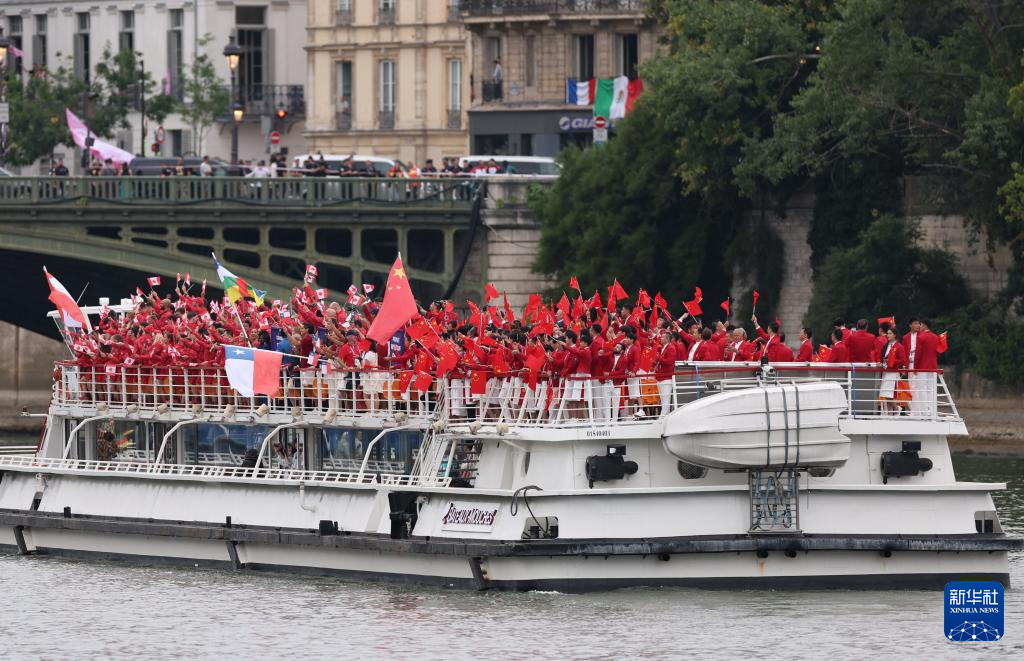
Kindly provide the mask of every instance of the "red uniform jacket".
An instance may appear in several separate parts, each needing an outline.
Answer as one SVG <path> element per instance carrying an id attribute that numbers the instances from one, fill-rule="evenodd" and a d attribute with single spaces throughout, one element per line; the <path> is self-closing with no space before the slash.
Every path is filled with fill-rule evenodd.
<path id="1" fill-rule="evenodd" d="M 796 358 L 797 362 L 811 362 L 814 352 L 812 341 L 808 339 L 803 342 L 800 347 Z"/>
<path id="2" fill-rule="evenodd" d="M 669 342 L 661 348 L 655 363 L 655 371 L 657 380 L 664 380 L 672 378 L 676 360 L 676 348 L 674 342 Z"/>
<path id="3" fill-rule="evenodd" d="M 858 363 L 864 363 L 871 362 L 873 352 L 875 345 L 875 338 L 872 334 L 865 330 L 854 330 L 848 339 L 843 339 L 848 348 L 851 362 Z"/>
<path id="4" fill-rule="evenodd" d="M 832 345 L 830 363 L 849 363 L 850 361 L 849 351 L 843 340 Z"/>
<path id="5" fill-rule="evenodd" d="M 929 331 L 917 333 L 916 351 L 911 350 L 911 333 L 906 334 L 902 339 L 902 344 L 907 357 L 908 365 L 913 369 L 937 369 L 938 343 L 938 337 Z"/>
<path id="6" fill-rule="evenodd" d="M 884 346 L 880 357 L 879 362 L 883 362 L 885 369 L 890 371 L 899 370 L 907 369 L 907 357 L 902 345 L 898 342 L 893 342 L 886 355 Z"/>

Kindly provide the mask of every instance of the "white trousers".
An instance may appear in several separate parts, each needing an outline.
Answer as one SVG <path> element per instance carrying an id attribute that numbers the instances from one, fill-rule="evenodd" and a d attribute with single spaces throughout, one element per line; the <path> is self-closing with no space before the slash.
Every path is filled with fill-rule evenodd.
<path id="1" fill-rule="evenodd" d="M 936 393 L 937 381 L 936 374 L 932 372 L 909 374 L 909 382 L 912 398 L 910 405 L 911 415 L 921 417 L 933 417 L 936 412 Z"/>

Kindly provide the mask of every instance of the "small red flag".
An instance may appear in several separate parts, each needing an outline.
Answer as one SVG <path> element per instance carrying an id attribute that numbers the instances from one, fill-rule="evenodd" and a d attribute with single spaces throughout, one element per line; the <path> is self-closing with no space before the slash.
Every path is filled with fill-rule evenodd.
<path id="1" fill-rule="evenodd" d="M 556 307 L 563 313 L 563 317 L 566 322 L 570 319 L 570 304 L 568 299 L 564 292 Z"/>
<path id="2" fill-rule="evenodd" d="M 478 395 L 486 394 L 487 373 L 480 370 L 472 370 L 470 377 L 470 393 Z"/>
<path id="3" fill-rule="evenodd" d="M 616 278 L 613 282 L 613 287 L 616 299 L 626 299 L 630 298 L 626 291 L 622 287 L 618 282 Z"/>
<path id="4" fill-rule="evenodd" d="M 753 303 L 752 307 L 755 308 L 759 300 L 760 295 L 758 291 L 755 289 L 753 291 Z"/>
<path id="5" fill-rule="evenodd" d="M 574 275 L 570 277 L 569 288 L 576 289 L 582 295 L 580 291 L 580 286 L 576 277 Z"/>
<path id="6" fill-rule="evenodd" d="M 699 304 L 701 299 L 695 298 L 690 301 L 684 301 L 684 305 L 686 310 L 688 314 L 695 318 L 702 314 L 702 310 Z"/>
<path id="7" fill-rule="evenodd" d="M 414 376 L 414 372 L 410 371 L 403 371 L 400 375 L 397 385 L 398 392 L 403 393 L 407 390 Z"/>
<path id="8" fill-rule="evenodd" d="M 938 335 L 939 340 L 937 350 L 938 353 L 945 353 L 948 349 L 948 331 L 945 331 Z"/>
<path id="9" fill-rule="evenodd" d="M 651 300 L 649 296 L 645 290 L 641 289 L 638 294 L 638 305 L 643 308 L 649 308 L 651 304 Z"/>
<path id="10" fill-rule="evenodd" d="M 507 295 L 503 295 L 503 305 L 505 312 L 506 317 L 506 321 L 511 324 L 515 322 L 515 316 L 511 307 L 508 302 Z"/>
<path id="11" fill-rule="evenodd" d="M 428 371 L 417 375 L 413 385 L 414 389 L 424 394 L 428 392 L 434 378 Z"/>
<path id="12" fill-rule="evenodd" d="M 888 316 L 890 317 L 878 318 L 877 322 L 880 327 L 883 323 L 889 323 L 891 327 L 895 330 L 896 324 L 894 316 Z"/>
<path id="13" fill-rule="evenodd" d="M 727 319 L 731 314 L 731 298 L 727 297 L 724 301 L 721 302 L 720 307 L 725 311 Z"/>
<path id="14" fill-rule="evenodd" d="M 485 301 L 489 301 L 498 297 L 499 295 L 495 287 L 490 283 L 485 284 Z"/>
<path id="15" fill-rule="evenodd" d="M 659 291 L 654 298 L 654 302 L 657 307 L 663 310 L 667 309 L 668 305 L 666 300 L 662 296 Z"/>
<path id="16" fill-rule="evenodd" d="M 161 281 L 160 276 L 154 276 L 147 278 L 148 284 L 152 287 L 159 286 Z"/>

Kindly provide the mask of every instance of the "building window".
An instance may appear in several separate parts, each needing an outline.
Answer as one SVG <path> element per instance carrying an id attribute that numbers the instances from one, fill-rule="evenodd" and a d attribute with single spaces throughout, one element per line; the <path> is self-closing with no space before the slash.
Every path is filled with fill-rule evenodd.
<path id="1" fill-rule="evenodd" d="M 396 21 L 396 0 L 378 0 L 378 24 L 394 24 Z"/>
<path id="2" fill-rule="evenodd" d="M 352 21 L 352 0 L 338 0 L 336 12 L 336 25 L 343 26 L 351 25 Z"/>
<path id="3" fill-rule="evenodd" d="M 87 12 L 81 12 L 76 14 L 77 32 L 74 37 L 74 74 L 81 80 L 87 84 L 90 80 L 90 37 L 89 33 L 90 25 L 90 14 Z"/>
<path id="4" fill-rule="evenodd" d="M 23 27 L 23 20 L 21 16 L 11 16 L 9 19 L 9 38 L 11 46 L 21 51 L 23 48 L 23 39 L 22 35 Z M 13 56 L 15 71 L 20 72 L 22 67 L 22 56 Z"/>
<path id="5" fill-rule="evenodd" d="M 47 39 L 46 35 L 47 29 L 47 17 L 45 14 L 35 15 L 35 34 L 33 38 L 33 48 L 32 52 L 33 62 L 33 66 L 44 69 L 47 65 Z"/>
<path id="6" fill-rule="evenodd" d="M 122 51 L 134 51 L 134 33 L 135 15 L 133 10 L 120 11 L 121 30 L 119 34 L 119 49 Z"/>
<path id="7" fill-rule="evenodd" d="M 183 35 L 184 21 L 183 9 L 171 9 L 170 14 L 170 25 L 167 35 L 167 59 L 168 65 L 166 86 L 165 92 L 179 100 L 183 100 L 183 92 L 181 83 L 184 63 L 183 49 L 184 39 Z"/>
<path id="8" fill-rule="evenodd" d="M 638 34 L 617 34 L 615 37 L 615 74 L 618 76 L 626 75 L 631 79 L 635 79 L 639 76 L 638 67 L 639 59 L 638 38 Z"/>
<path id="9" fill-rule="evenodd" d="M 242 49 L 238 76 L 243 100 L 249 105 L 257 106 L 262 105 L 267 75 L 266 65 L 267 59 L 267 31 L 265 27 L 265 7 L 236 7 L 237 42 Z"/>
<path id="10" fill-rule="evenodd" d="M 448 118 L 447 127 L 450 129 L 457 129 L 461 128 L 462 90 L 462 61 L 459 59 L 450 59 L 448 63 Z"/>
<path id="11" fill-rule="evenodd" d="M 393 112 L 395 107 L 395 62 L 391 60 L 382 60 L 380 63 L 380 111 Z"/>
<path id="12" fill-rule="evenodd" d="M 352 74 L 352 61 L 342 61 L 336 63 L 337 82 L 336 129 L 341 130 L 351 130 L 353 101 L 352 96 L 353 85 Z"/>
<path id="13" fill-rule="evenodd" d="M 574 54 L 574 71 L 575 77 L 579 80 L 591 80 L 594 76 L 594 35 L 590 34 L 573 36 Z"/>
<path id="14" fill-rule="evenodd" d="M 525 76 L 525 86 L 532 87 L 536 85 L 536 58 L 535 54 L 536 40 L 535 36 L 530 35 L 525 38 L 524 51 L 525 60 L 524 64 Z"/>
<path id="15" fill-rule="evenodd" d="M 462 61 L 459 59 L 451 59 L 448 63 L 449 91 L 448 109 L 457 111 L 461 110 L 462 90 Z"/>

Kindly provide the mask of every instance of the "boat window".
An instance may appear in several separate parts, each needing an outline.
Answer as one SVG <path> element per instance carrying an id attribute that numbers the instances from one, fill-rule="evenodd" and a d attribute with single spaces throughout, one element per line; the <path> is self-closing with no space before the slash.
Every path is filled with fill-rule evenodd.
<path id="1" fill-rule="evenodd" d="M 836 468 L 815 467 L 817 468 L 808 468 L 808 474 L 810 477 L 821 478 L 825 478 L 832 477 L 835 473 Z"/>
<path id="2" fill-rule="evenodd" d="M 188 464 L 227 466 L 243 466 L 247 450 L 259 451 L 263 440 L 273 427 L 266 425 L 204 424 L 187 426 L 182 429 L 184 444 L 184 461 Z M 273 456 L 273 449 L 269 447 L 267 455 Z"/>
<path id="3" fill-rule="evenodd" d="M 149 463 L 154 461 L 156 451 L 162 438 L 154 439 L 157 430 L 152 423 L 120 420 L 105 420 L 92 423 L 93 429 L 92 437 L 93 441 L 92 458 L 98 461 L 115 462 Z"/>
<path id="4" fill-rule="evenodd" d="M 380 431 L 342 428 L 326 428 L 321 430 L 321 470 L 352 472 L 359 472 L 366 450 Z M 409 472 L 418 453 L 422 438 L 422 433 L 417 431 L 390 432 L 371 449 L 366 470 L 375 473 L 390 473 L 401 474 Z"/>

